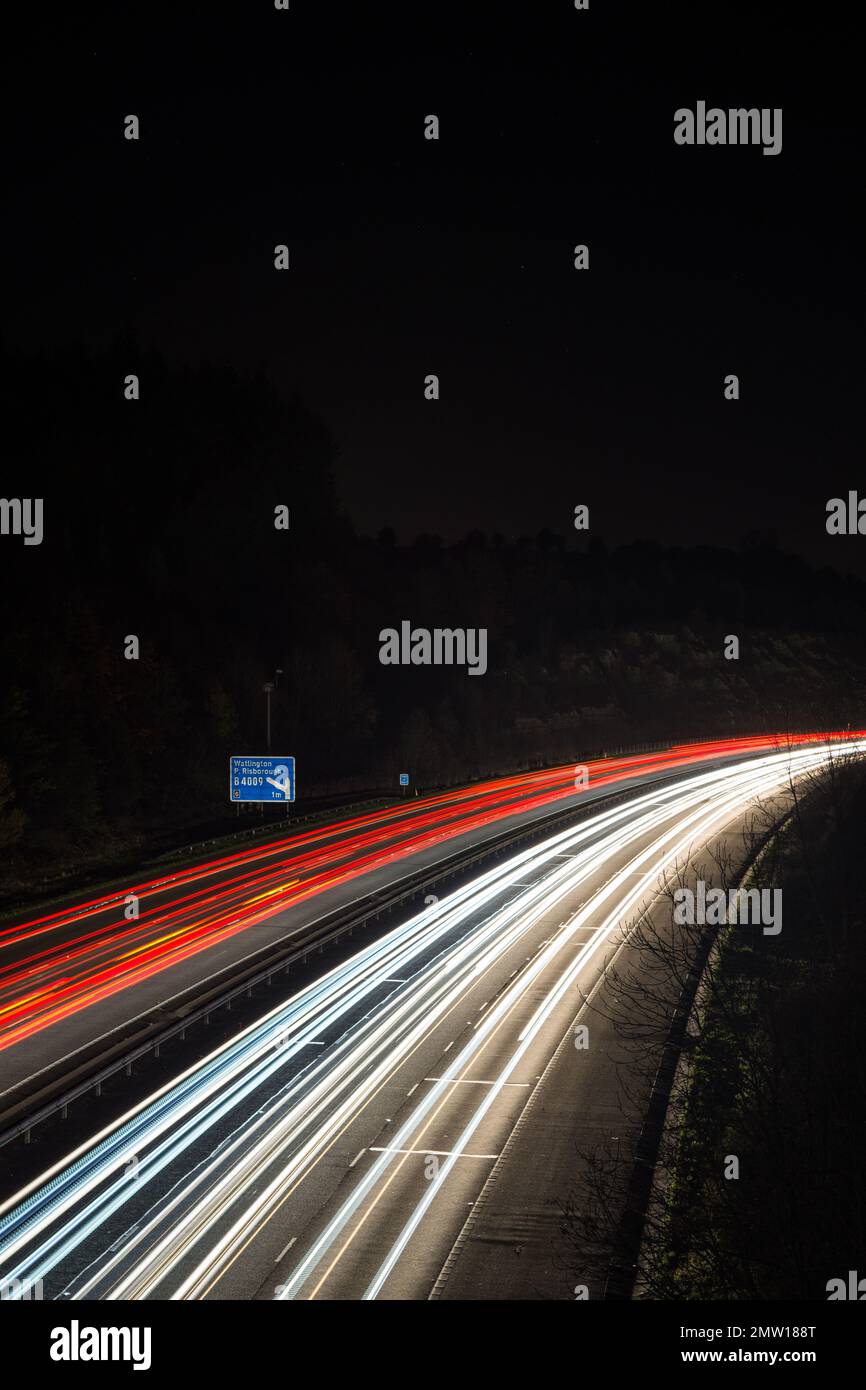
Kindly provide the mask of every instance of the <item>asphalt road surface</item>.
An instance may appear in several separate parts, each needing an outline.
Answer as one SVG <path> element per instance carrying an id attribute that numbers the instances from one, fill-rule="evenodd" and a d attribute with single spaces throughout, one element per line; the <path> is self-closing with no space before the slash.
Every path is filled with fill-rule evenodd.
<path id="1" fill-rule="evenodd" d="M 823 763 L 827 750 L 814 744 L 793 752 L 752 756 L 718 767 L 697 766 L 673 785 L 641 787 L 628 799 L 509 857 L 376 939 L 283 1002 L 0 1206 L 0 1279 L 19 1279 L 22 1289 L 41 1279 L 46 1299 L 242 1298 L 421 1299 L 438 1289 L 492 1172 L 506 1160 L 552 1058 L 563 1057 L 585 997 L 598 988 L 607 961 L 623 947 L 623 926 L 658 895 L 659 876 L 737 821 L 754 798 L 785 790 L 789 779 Z M 576 1093 L 606 1085 L 600 1048 L 571 1049 Z M 496 1298 L 498 1290 L 474 1285 L 476 1296 Z M 515 1209 L 515 1224 L 530 1215 Z"/>
<path id="2" fill-rule="evenodd" d="M 269 842 L 258 843 L 128 884 L 25 921 L 11 921 L 0 927 L 0 1110 L 23 1084 L 29 1087 L 59 1061 L 70 1064 L 84 1048 L 111 1041 L 158 1008 L 170 1019 L 172 1001 L 295 938 L 300 941 L 315 923 L 334 910 L 356 904 L 425 866 L 433 870 L 455 851 L 482 844 L 492 835 L 535 822 L 572 804 L 657 780 L 700 765 L 713 766 L 768 747 L 768 740 L 738 740 L 734 742 L 690 745 L 628 758 L 602 759 L 585 765 L 588 782 L 576 791 L 574 765 L 505 778 L 346 818 Z M 128 919 L 130 894 L 137 899 L 138 918 Z"/>

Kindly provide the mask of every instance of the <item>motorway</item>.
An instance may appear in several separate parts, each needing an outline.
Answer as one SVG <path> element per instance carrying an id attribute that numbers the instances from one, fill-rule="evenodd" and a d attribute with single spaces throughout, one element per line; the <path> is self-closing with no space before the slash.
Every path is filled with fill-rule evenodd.
<path id="1" fill-rule="evenodd" d="M 434 869 L 456 851 L 483 844 L 492 834 L 529 825 L 568 806 L 686 772 L 698 765 L 713 766 L 773 747 L 771 739 L 750 739 L 680 746 L 659 753 L 600 759 L 585 765 L 588 782 L 576 791 L 574 765 L 503 778 L 339 820 L 187 865 L 179 864 L 157 876 L 114 887 L 97 896 L 30 919 L 12 921 L 0 928 L 0 1108 L 60 1061 L 65 1066 L 84 1049 L 128 1032 L 131 1024 L 158 1009 L 168 1012 L 174 1000 L 306 933 L 326 915 L 386 889 L 420 868 Z M 138 899 L 138 918 L 127 920 L 127 896 Z"/>
<path id="2" fill-rule="evenodd" d="M 505 858 L 327 971 L 83 1144 L 0 1205 L 0 1281 L 19 1280 L 22 1290 L 41 1279 L 45 1297 L 71 1299 L 416 1299 L 430 1297 L 478 1196 L 516 1128 L 551 1057 L 562 1047 L 610 960 L 623 946 L 623 926 L 657 896 L 660 877 L 739 819 L 756 796 L 771 797 L 827 759 L 825 746 L 813 742 L 795 750 L 762 754 L 751 748 L 722 766 L 696 764 L 677 782 L 640 788 L 630 797 Z M 598 1065 L 592 1046 L 572 1053 L 575 1068 Z M 861 755 L 866 740 L 848 745 Z"/>

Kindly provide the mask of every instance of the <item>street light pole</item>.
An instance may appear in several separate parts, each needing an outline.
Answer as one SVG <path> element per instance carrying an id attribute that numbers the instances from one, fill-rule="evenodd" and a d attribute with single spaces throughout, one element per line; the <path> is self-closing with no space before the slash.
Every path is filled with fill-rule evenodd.
<path id="1" fill-rule="evenodd" d="M 262 686 L 267 698 L 267 735 L 266 746 L 267 752 L 271 752 L 271 695 L 274 689 L 274 683 L 267 682 Z"/>

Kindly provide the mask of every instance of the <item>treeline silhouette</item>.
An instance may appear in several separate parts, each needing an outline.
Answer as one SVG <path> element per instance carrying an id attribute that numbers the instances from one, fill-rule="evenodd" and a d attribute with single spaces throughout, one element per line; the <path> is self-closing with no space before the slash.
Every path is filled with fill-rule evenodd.
<path id="1" fill-rule="evenodd" d="M 299 797 L 390 787 L 404 768 L 424 788 L 645 741 L 837 725 L 861 719 L 866 672 L 866 585 L 780 552 L 771 534 L 752 534 L 731 549 L 688 546 L 689 497 L 670 499 L 682 516 L 684 545 L 611 544 L 591 533 L 507 538 L 475 528 L 454 544 L 428 534 L 398 545 L 383 499 L 383 530 L 375 539 L 359 536 L 340 510 L 334 479 L 337 444 L 301 401 L 280 395 L 263 372 L 249 377 L 218 365 L 182 369 L 126 340 L 100 350 L 72 348 L 41 358 L 3 352 L 9 442 L 1 495 L 44 498 L 44 534 L 40 547 L 12 535 L 0 536 L 2 679 L 0 683 L 0 891 L 16 890 L 65 866 L 129 857 L 176 828 L 179 837 L 228 813 L 228 756 L 265 748 L 265 682 L 282 670 L 272 704 L 274 751 L 297 756 Z M 488 628 L 488 671 L 477 678 L 458 667 L 392 667 L 379 663 L 379 632 L 406 619 L 421 627 Z M 124 400 L 124 379 L 132 372 L 140 377 L 141 399 Z M 407 489 L 435 487 L 435 478 L 417 479 L 407 457 Z M 274 508 L 290 507 L 290 530 L 274 529 Z M 740 637 L 740 660 L 724 659 L 724 638 Z M 128 635 L 140 638 L 140 660 L 123 658 Z"/>

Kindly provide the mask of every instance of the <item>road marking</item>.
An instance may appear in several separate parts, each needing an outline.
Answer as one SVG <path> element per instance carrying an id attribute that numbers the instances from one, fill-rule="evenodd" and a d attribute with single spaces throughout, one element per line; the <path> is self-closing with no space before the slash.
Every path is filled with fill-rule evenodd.
<path id="1" fill-rule="evenodd" d="M 298 1237 L 293 1236 L 284 1247 L 283 1249 L 275 1259 L 274 1263 L 279 1263 L 288 1251 L 296 1241 Z"/>
<path id="2" fill-rule="evenodd" d="M 362 1156 L 365 1151 L 363 1147 L 349 1165 L 349 1168 L 353 1168 Z"/>
<path id="3" fill-rule="evenodd" d="M 413 1094 L 417 1087 L 421 1083 L 416 1082 L 407 1094 L 407 1098 Z"/>
<path id="4" fill-rule="evenodd" d="M 109 1253 L 114 1253 L 123 1242 L 127 1236 L 133 1234 L 138 1228 L 138 1223 L 132 1227 L 111 1246 L 109 1248 Z"/>
<path id="5" fill-rule="evenodd" d="M 425 1081 L 431 1081 L 448 1080 L 449 1084 L 473 1084 L 492 1085 L 497 1084 L 493 1081 L 479 1080 L 468 1078 L 449 1078 L 429 1077 L 424 1078 Z M 507 1082 L 503 1085 L 522 1087 L 527 1087 L 530 1083 Z"/>
<path id="6" fill-rule="evenodd" d="M 387 977 L 382 983 L 390 983 L 388 982 L 403 984 L 407 983 L 408 981 L 402 979 L 398 979 L 391 977 Z"/>
<path id="7" fill-rule="evenodd" d="M 436 1151 L 424 1149 L 407 1149 L 401 1148 L 371 1147 L 370 1152 L 383 1152 L 409 1154 L 415 1154 L 423 1156 L 454 1156 L 454 1151 Z M 496 1160 L 500 1155 L 470 1153 L 462 1151 L 455 1156 L 488 1160 Z"/>

